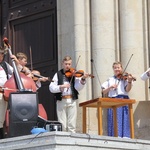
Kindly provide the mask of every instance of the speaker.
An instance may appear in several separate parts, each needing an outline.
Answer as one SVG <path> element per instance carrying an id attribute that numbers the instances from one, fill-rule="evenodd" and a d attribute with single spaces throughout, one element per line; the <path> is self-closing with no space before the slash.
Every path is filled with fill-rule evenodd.
<path id="1" fill-rule="evenodd" d="M 9 97 L 9 106 L 10 110 L 9 119 L 9 134 L 8 132 L 9 137 L 12 137 L 26 135 L 31 134 L 31 131 L 34 126 L 36 126 L 38 115 L 38 96 L 36 92 L 21 92 L 17 93 L 11 93 Z"/>

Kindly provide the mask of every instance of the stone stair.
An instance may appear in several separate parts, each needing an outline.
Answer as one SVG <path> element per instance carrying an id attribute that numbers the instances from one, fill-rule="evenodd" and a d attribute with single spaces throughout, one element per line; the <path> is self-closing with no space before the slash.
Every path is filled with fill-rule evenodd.
<path id="1" fill-rule="evenodd" d="M 31 135 L 8 138 L 0 140 L 0 150 L 50 150 L 100 150 L 146 150 L 150 150 L 150 141 L 146 140 L 134 139 L 121 138 L 104 136 L 86 134 L 74 133 L 65 132 L 57 131 L 53 131 L 55 132 L 51 132 L 36 134 Z"/>

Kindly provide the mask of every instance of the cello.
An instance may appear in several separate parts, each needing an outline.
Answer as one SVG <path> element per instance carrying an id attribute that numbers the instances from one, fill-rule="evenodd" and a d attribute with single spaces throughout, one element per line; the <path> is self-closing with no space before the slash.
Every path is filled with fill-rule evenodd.
<path id="1" fill-rule="evenodd" d="M 10 93 L 15 92 L 36 92 L 36 87 L 35 83 L 31 78 L 26 76 L 25 74 L 21 73 L 19 73 L 16 65 L 14 60 L 12 59 L 11 58 L 12 64 L 12 66 L 14 70 L 14 74 L 10 77 L 11 78 L 7 80 L 4 86 L 4 98 L 7 102 L 10 94 Z M 6 36 L 3 40 L 4 44 L 7 46 L 9 55 L 11 56 L 12 55 L 11 48 L 11 47 L 8 42 L 8 38 L 7 40 Z"/>
<path id="2" fill-rule="evenodd" d="M 15 60 L 11 59 L 12 63 L 12 66 L 14 70 L 14 74 L 8 79 L 4 85 L 4 99 L 9 102 L 10 102 L 10 112 L 9 114 L 9 109 L 6 113 L 6 119 L 5 117 L 6 123 L 6 134 L 7 132 L 9 133 L 9 136 L 18 136 L 28 134 L 30 134 L 30 130 L 31 130 L 33 126 L 35 126 L 37 122 L 38 114 L 44 118 L 47 119 L 47 115 L 45 110 L 42 104 L 38 104 L 38 98 L 37 89 L 35 83 L 32 78 L 31 78 L 27 76 L 23 73 L 19 72 L 15 62 Z M 8 39 L 6 38 L 3 39 L 4 44 L 8 47 L 8 51 L 10 56 L 12 55 L 11 48 L 9 44 L 8 43 Z M 20 128 L 20 130 L 18 133 L 13 131 L 17 130 L 18 125 L 19 126 L 23 126 L 26 128 Z M 14 122 L 14 118 L 19 119 L 18 123 Z M 23 120 L 27 120 L 22 125 L 22 121 L 20 123 L 20 119 Z M 16 114 L 13 116 L 14 112 Z M 9 127 L 9 131 L 8 131 L 8 127 Z"/>

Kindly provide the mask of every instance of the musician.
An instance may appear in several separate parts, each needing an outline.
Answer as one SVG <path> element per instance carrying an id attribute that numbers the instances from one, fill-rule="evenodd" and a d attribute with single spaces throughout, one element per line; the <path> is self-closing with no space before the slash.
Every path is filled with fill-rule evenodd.
<path id="1" fill-rule="evenodd" d="M 63 124 L 62 125 L 63 131 L 76 132 L 76 127 L 77 109 L 77 101 L 76 101 L 78 98 L 78 91 L 80 91 L 84 86 L 86 82 L 87 74 L 85 74 L 81 77 L 76 77 L 72 75 L 72 76 L 67 77 L 66 73 L 70 71 L 72 64 L 72 60 L 70 56 L 65 56 L 62 62 L 62 64 L 63 68 L 56 73 L 55 74 L 53 78 L 53 82 L 50 83 L 49 88 L 50 92 L 54 93 L 55 97 L 57 101 L 57 113 L 58 121 Z"/>
<path id="2" fill-rule="evenodd" d="M 145 81 L 150 78 L 150 67 L 149 69 L 145 71 L 145 72 L 141 74 L 141 79 Z"/>
<path id="3" fill-rule="evenodd" d="M 4 48 L 0 47 L 0 87 L 2 88 L 7 80 L 9 79 L 7 78 L 10 78 L 13 73 L 13 69 L 5 60 L 4 62 L 4 57 L 7 52 L 7 50 L 6 50 L 4 46 Z M 7 108 L 7 101 L 4 100 L 3 93 L 0 93 L 0 139 L 3 139 L 4 137 L 3 128 L 5 117 L 6 112 Z"/>
<path id="4" fill-rule="evenodd" d="M 125 80 L 121 74 L 122 74 L 123 70 L 121 62 L 114 62 L 112 66 L 114 73 L 115 74 L 111 77 L 109 77 L 109 79 L 102 84 L 103 94 L 108 94 L 108 97 L 113 98 L 118 98 L 129 99 L 128 93 L 129 93 L 132 87 L 133 82 L 133 78 L 130 74 Z M 118 136 L 121 137 L 125 137 L 130 138 L 130 130 L 129 115 L 129 111 L 128 106 L 125 106 L 117 108 L 118 127 Z M 113 113 L 112 109 L 107 109 L 107 128 L 108 136 L 114 136 L 114 130 L 113 117 Z"/>
<path id="5" fill-rule="evenodd" d="M 21 52 L 19 52 L 15 55 L 17 56 L 13 55 L 10 57 L 13 58 L 15 61 L 18 68 L 18 71 L 22 72 L 27 76 L 34 79 L 34 75 L 31 70 L 27 67 L 26 68 L 27 60 L 27 55 Z M 37 87 L 38 90 L 41 86 L 41 82 L 45 82 L 49 80 L 48 79 L 47 77 L 39 77 L 41 78 L 36 78 L 36 80 L 34 80 Z M 37 70 L 36 73 L 38 73 L 39 76 L 40 74 Z M 33 71 L 35 72 L 35 70 Z"/>

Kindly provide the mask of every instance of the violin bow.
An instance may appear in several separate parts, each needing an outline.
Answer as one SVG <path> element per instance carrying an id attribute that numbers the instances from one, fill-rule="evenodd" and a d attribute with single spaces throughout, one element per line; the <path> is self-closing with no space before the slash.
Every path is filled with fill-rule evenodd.
<path id="1" fill-rule="evenodd" d="M 31 72 L 33 70 L 33 66 L 32 55 L 32 50 L 30 45 L 30 58 L 31 68 Z"/>
<path id="2" fill-rule="evenodd" d="M 124 70 L 122 74 L 126 72 L 125 71 L 127 68 L 130 62 L 133 55 L 132 53 L 128 61 Z"/>
<path id="3" fill-rule="evenodd" d="M 76 63 L 75 67 L 75 71 L 78 64 L 79 60 L 81 56 L 79 54 L 79 56 Z M 70 81 L 70 85 L 73 79 L 73 76 L 72 76 Z"/>
<path id="4" fill-rule="evenodd" d="M 75 66 L 75 70 L 77 66 L 80 58 L 82 56 L 79 55 L 76 65 Z"/>
<path id="5" fill-rule="evenodd" d="M 32 50 L 30 45 L 30 57 L 31 69 L 31 73 L 33 70 L 33 65 L 32 54 Z M 40 78 L 45 77 L 37 74 L 36 74 L 32 73 L 35 77 Z M 55 82 L 49 77 L 48 76 L 48 81 L 53 82 Z"/>
<path id="6" fill-rule="evenodd" d="M 122 76 L 125 72 L 125 71 L 127 68 L 130 62 L 133 55 L 132 53 L 127 63 L 123 72 L 122 71 Z M 117 86 L 119 85 L 120 79 L 119 80 Z"/>

